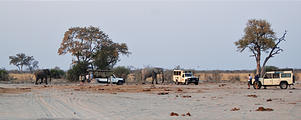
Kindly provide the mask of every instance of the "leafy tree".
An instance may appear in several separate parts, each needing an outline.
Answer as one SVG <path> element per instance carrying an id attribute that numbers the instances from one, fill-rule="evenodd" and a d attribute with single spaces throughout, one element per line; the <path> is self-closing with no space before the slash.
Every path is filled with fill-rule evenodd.
<path id="1" fill-rule="evenodd" d="M 17 66 L 17 67 L 19 71 L 23 71 L 23 66 L 27 66 L 30 65 L 31 61 L 35 60 L 34 59 L 33 56 L 27 56 L 23 53 L 18 53 L 20 54 L 16 54 L 16 56 L 9 56 L 10 62 L 10 64 L 12 64 L 16 66 Z"/>
<path id="2" fill-rule="evenodd" d="M 120 44 L 116 43 L 115 43 L 102 31 L 97 27 L 89 26 L 91 27 L 75 27 L 71 28 L 67 31 L 65 33 L 63 40 L 59 49 L 58 50 L 58 54 L 61 55 L 68 53 L 71 53 L 71 55 L 76 57 L 76 62 L 79 63 L 83 63 L 86 65 L 90 65 L 93 69 L 95 65 L 97 67 L 100 69 L 105 69 L 114 66 L 119 59 L 119 54 L 129 54 L 127 46 L 125 43 Z"/>
<path id="3" fill-rule="evenodd" d="M 256 61 L 257 65 L 256 70 L 256 74 L 258 74 L 262 76 L 264 71 L 264 68 L 269 59 L 282 52 L 283 50 L 278 46 L 281 42 L 286 40 L 285 39 L 286 31 L 285 32 L 281 38 L 276 38 L 275 33 L 271 28 L 271 25 L 265 20 L 260 20 L 253 19 L 249 20 L 245 29 L 244 30 L 245 33 L 243 37 L 239 40 L 234 43 L 237 47 L 238 51 L 242 52 L 246 49 L 249 49 L 252 53 L 251 57 L 254 57 Z M 261 66 L 261 61 L 262 53 L 267 53 L 267 55 L 264 60 L 262 65 Z"/>
<path id="4" fill-rule="evenodd" d="M 115 64 L 119 61 L 119 55 L 122 54 L 128 55 L 129 54 L 128 49 L 125 43 L 120 44 L 112 42 L 111 40 L 103 42 L 106 44 L 102 44 L 102 45 L 101 49 L 97 51 L 93 57 L 94 63 L 95 66 L 100 69 L 112 69 Z"/>
<path id="5" fill-rule="evenodd" d="M 128 74 L 130 74 L 130 68 L 128 68 L 123 66 L 119 66 L 113 69 L 114 74 L 118 77 L 122 77 L 122 78 L 126 79 Z"/>
<path id="6" fill-rule="evenodd" d="M 58 54 L 61 55 L 68 53 L 68 52 L 72 54 L 71 55 L 75 56 L 77 60 L 77 62 L 90 62 L 92 58 L 93 53 L 94 53 L 99 49 L 100 49 L 102 41 L 105 40 L 109 40 L 109 37 L 102 31 L 99 28 L 90 26 L 91 27 L 74 27 L 65 32 L 63 40 L 59 49 L 58 50 Z"/>

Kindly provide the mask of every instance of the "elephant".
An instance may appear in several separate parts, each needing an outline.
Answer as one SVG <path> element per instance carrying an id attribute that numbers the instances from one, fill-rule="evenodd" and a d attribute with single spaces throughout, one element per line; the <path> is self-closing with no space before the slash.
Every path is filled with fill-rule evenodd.
<path id="1" fill-rule="evenodd" d="M 41 84 L 42 84 L 44 79 L 45 82 L 47 86 L 48 82 L 47 80 L 49 76 L 49 81 L 51 84 L 51 73 L 49 69 L 43 69 L 41 70 L 37 70 L 34 74 L 36 78 L 36 80 L 35 84 L 39 84 L 38 83 L 39 78 L 41 80 L 40 83 Z"/>
<path id="2" fill-rule="evenodd" d="M 146 78 L 151 77 L 152 77 L 152 83 L 153 85 L 155 80 L 156 84 L 158 84 L 157 76 L 158 74 L 162 74 L 162 83 L 164 83 L 164 72 L 163 68 L 146 68 L 141 70 L 141 75 L 143 83 L 145 83 Z"/>

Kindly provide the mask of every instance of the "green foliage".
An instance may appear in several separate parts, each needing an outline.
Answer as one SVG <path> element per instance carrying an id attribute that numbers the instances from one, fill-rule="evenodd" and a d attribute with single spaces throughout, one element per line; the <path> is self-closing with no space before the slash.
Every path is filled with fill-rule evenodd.
<path id="1" fill-rule="evenodd" d="M 105 41 L 105 44 L 102 44 L 102 45 L 101 49 L 96 52 L 94 58 L 93 56 L 94 61 L 94 65 L 99 69 L 105 70 L 108 69 L 112 69 L 115 64 L 119 61 L 119 58 L 120 54 L 128 55 L 129 54 L 128 49 L 126 45 L 127 44 L 122 43 L 122 44 L 115 43 L 109 40 L 110 41 Z"/>
<path id="2" fill-rule="evenodd" d="M 7 71 L 4 69 L 0 69 L 0 81 L 5 81 L 9 80 L 9 76 Z"/>
<path id="3" fill-rule="evenodd" d="M 70 53 L 71 55 L 76 57 L 76 62 L 86 62 L 90 64 L 93 68 L 105 70 L 108 69 L 112 69 L 115 64 L 119 61 L 119 56 L 120 54 L 127 55 L 129 54 L 128 48 L 126 44 L 124 43 L 118 44 L 120 43 L 115 43 L 101 30 L 97 27 L 89 26 L 91 27 L 73 27 L 66 31 L 58 52 L 59 55 L 63 55 L 67 53 Z"/>
<path id="4" fill-rule="evenodd" d="M 64 77 L 65 75 L 65 73 L 63 69 L 62 71 L 59 67 L 55 67 L 55 68 L 50 70 L 52 78 L 59 79 Z"/>
<path id="5" fill-rule="evenodd" d="M 66 76 L 68 80 L 73 81 L 79 81 L 79 76 L 82 75 L 89 73 L 87 71 L 89 63 L 88 65 L 88 63 L 80 62 L 76 64 L 72 67 L 73 68 L 67 71 L 67 76 Z"/>
<path id="6" fill-rule="evenodd" d="M 122 77 L 122 78 L 126 79 L 128 74 L 130 74 L 130 69 L 123 66 L 119 66 L 113 69 L 114 74 L 118 77 Z"/>

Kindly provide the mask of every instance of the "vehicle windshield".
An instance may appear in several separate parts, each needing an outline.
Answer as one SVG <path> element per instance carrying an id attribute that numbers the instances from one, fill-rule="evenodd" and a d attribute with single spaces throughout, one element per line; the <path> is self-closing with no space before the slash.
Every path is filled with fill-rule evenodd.
<path id="1" fill-rule="evenodd" d="M 187 73 L 186 72 L 185 77 L 191 77 L 193 75 L 189 73 Z"/>

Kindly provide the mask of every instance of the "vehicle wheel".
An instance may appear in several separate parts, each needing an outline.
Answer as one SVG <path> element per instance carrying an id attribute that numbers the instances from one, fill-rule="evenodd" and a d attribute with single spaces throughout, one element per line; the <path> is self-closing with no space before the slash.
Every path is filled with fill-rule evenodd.
<path id="1" fill-rule="evenodd" d="M 264 87 L 265 90 L 266 88 L 266 86 L 262 86 Z"/>
<path id="2" fill-rule="evenodd" d="M 256 80 L 253 84 L 253 88 L 255 89 L 259 88 L 257 89 L 260 89 L 262 85 L 261 82 L 257 81 Z"/>
<path id="3" fill-rule="evenodd" d="M 196 85 L 198 85 L 198 82 L 193 83 Z"/>
<path id="4" fill-rule="evenodd" d="M 189 80 L 185 80 L 185 85 L 188 85 L 189 84 L 188 81 Z"/>
<path id="5" fill-rule="evenodd" d="M 287 89 L 288 84 L 285 82 L 281 82 L 280 84 L 280 88 L 283 89 Z"/>
<path id="6" fill-rule="evenodd" d="M 179 85 L 179 83 L 177 79 L 175 83 L 177 85 Z"/>
<path id="7" fill-rule="evenodd" d="M 124 83 L 122 81 L 118 81 L 117 84 L 118 85 L 122 85 Z"/>

